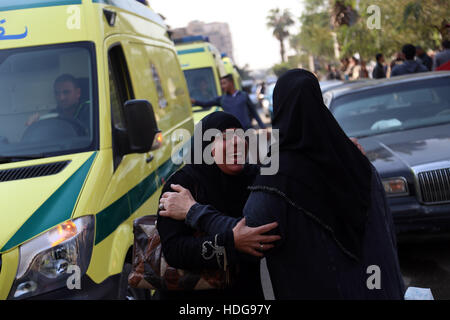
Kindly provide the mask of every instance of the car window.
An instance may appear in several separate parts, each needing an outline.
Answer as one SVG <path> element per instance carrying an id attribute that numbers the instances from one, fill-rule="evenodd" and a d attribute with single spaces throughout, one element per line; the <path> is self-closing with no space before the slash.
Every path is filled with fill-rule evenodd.
<path id="1" fill-rule="evenodd" d="M 357 137 L 374 135 L 386 132 L 398 131 L 450 122 L 450 77 L 444 77 L 431 80 L 416 81 L 406 84 L 393 85 L 375 89 L 365 92 L 347 94 L 331 102 L 331 110 L 337 120 L 348 135 Z"/>
<path id="2" fill-rule="evenodd" d="M 45 46 L 7 50 L 1 50 L 0 59 L 0 155 L 64 154 L 73 152 L 93 149 L 96 144 L 95 137 L 94 117 L 96 108 L 96 84 L 94 76 L 93 44 L 87 43 L 75 43 L 53 46 Z"/>

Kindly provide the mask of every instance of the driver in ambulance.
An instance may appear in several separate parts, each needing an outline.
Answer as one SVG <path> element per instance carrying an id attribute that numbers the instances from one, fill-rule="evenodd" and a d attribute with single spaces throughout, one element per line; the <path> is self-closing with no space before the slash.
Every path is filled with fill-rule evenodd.
<path id="1" fill-rule="evenodd" d="M 81 88 L 76 78 L 69 74 L 63 74 L 56 79 L 54 83 L 54 91 L 55 99 L 57 103 L 57 107 L 49 112 L 49 114 L 57 114 L 61 117 L 76 120 L 87 129 L 89 126 L 89 108 L 90 102 L 88 101 L 81 102 Z M 26 124 L 28 126 L 41 119 L 45 119 L 45 115 L 41 117 L 40 113 L 36 113 L 29 118 Z"/>

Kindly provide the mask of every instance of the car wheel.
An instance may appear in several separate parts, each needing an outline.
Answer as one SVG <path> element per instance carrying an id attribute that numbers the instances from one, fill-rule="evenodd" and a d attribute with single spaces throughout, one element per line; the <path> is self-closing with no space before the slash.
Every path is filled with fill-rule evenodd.
<path id="1" fill-rule="evenodd" d="M 142 289 L 138 289 L 130 287 L 128 283 L 128 277 L 131 271 L 132 267 L 131 263 L 125 262 L 121 275 L 120 280 L 118 296 L 118 300 L 151 300 L 151 294 L 150 290 Z"/>

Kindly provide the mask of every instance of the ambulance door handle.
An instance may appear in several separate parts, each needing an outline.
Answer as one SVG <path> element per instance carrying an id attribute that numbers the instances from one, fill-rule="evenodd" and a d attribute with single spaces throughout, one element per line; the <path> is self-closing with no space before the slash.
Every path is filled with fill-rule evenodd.
<path id="1" fill-rule="evenodd" d="M 149 163 L 153 161 L 154 159 L 154 158 L 153 154 L 149 154 L 147 158 L 146 159 L 146 163 Z"/>
<path id="2" fill-rule="evenodd" d="M 177 136 L 179 137 L 173 137 L 172 140 L 173 143 L 179 143 L 183 142 L 184 138 L 184 136 L 182 135 Z"/>

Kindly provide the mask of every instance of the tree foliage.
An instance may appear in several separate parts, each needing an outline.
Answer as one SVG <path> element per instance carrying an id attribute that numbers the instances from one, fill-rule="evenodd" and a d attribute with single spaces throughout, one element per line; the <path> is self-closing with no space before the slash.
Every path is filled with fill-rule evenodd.
<path id="1" fill-rule="evenodd" d="M 290 63 L 284 62 L 283 63 L 277 64 L 274 66 L 272 68 L 273 73 L 278 77 L 279 77 L 291 69 L 292 69 L 292 65 Z"/>
<path id="2" fill-rule="evenodd" d="M 286 51 L 284 41 L 290 36 L 289 27 L 295 23 L 289 10 L 286 9 L 282 11 L 278 8 L 270 10 L 268 17 L 267 18 L 267 26 L 273 30 L 273 34 L 276 39 L 280 42 L 280 49 L 281 61 L 285 63 L 285 55 Z"/>
<path id="3" fill-rule="evenodd" d="M 371 59 L 379 52 L 389 56 L 399 51 L 404 44 L 410 43 L 434 50 L 438 49 L 443 39 L 450 39 L 449 21 L 450 17 L 450 0 L 444 0 L 341 0 L 303 0 L 305 10 L 300 18 L 301 26 L 299 32 L 290 37 L 290 43 L 299 55 L 309 54 L 321 59 L 331 61 L 335 60 L 333 32 L 337 35 L 337 43 L 341 57 L 347 57 L 359 53 L 364 60 Z M 368 8 L 374 5 L 380 9 L 380 29 L 370 29 L 366 21 L 373 16 L 373 12 L 368 12 Z"/>

